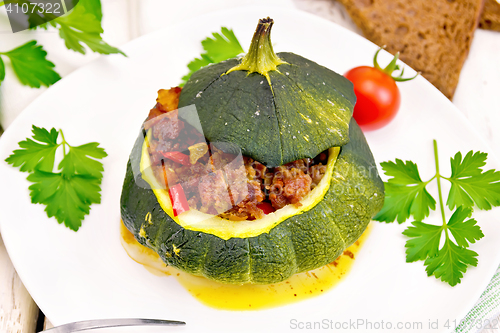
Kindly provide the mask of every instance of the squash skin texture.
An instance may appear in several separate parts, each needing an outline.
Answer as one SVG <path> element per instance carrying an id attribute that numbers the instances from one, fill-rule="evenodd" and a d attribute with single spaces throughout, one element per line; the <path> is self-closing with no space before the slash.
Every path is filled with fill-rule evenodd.
<path id="1" fill-rule="evenodd" d="M 241 284 L 245 283 L 266 284 L 276 283 L 285 280 L 293 274 L 317 268 L 333 261 L 363 233 L 371 219 L 383 207 L 384 191 L 383 184 L 377 173 L 375 162 L 363 134 L 353 119 L 349 127 L 350 142 L 343 146 L 335 165 L 329 189 L 322 201 L 308 211 L 288 218 L 266 233 L 247 238 L 232 238 L 225 240 L 210 234 L 185 229 L 179 225 L 162 209 L 149 185 L 141 178 L 139 168 L 143 133 L 141 133 L 133 149 L 127 168 L 121 199 L 121 213 L 124 224 L 135 236 L 140 243 L 156 251 L 165 263 L 189 273 L 225 283 Z"/>
<path id="2" fill-rule="evenodd" d="M 292 53 L 283 52 L 276 55 L 287 63 L 277 66 L 278 70 L 269 72 L 271 86 L 263 75 L 236 70 L 226 74 L 229 70 L 240 63 L 240 59 L 233 59 L 206 67 L 194 73 L 184 87 L 179 100 L 179 108 L 195 104 L 205 136 L 210 142 L 230 142 L 239 147 L 244 154 L 270 167 L 276 167 L 303 158 L 313 158 L 326 149 L 345 145 L 349 140 L 348 127 L 356 100 L 352 83 L 340 75 L 312 61 Z"/>

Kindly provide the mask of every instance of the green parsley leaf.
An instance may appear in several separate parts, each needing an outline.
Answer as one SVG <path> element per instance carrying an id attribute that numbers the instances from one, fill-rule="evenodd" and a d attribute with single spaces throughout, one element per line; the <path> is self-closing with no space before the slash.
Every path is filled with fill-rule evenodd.
<path id="1" fill-rule="evenodd" d="M 469 247 L 470 243 L 474 243 L 478 240 L 485 236 L 482 232 L 475 219 L 470 219 L 466 221 L 464 220 L 472 215 L 472 210 L 469 208 L 465 208 L 462 206 L 455 211 L 447 224 L 449 230 L 453 236 L 458 246 L 465 247 Z"/>
<path id="2" fill-rule="evenodd" d="M 102 20 L 102 12 L 101 1 L 99 0 L 81 0 L 77 2 L 77 4 L 79 3 L 84 6 L 85 6 L 86 11 L 94 15 L 100 23 Z M 66 5 L 68 8 L 73 8 L 76 6 L 73 4 L 71 4 L 71 7 L 68 7 L 69 2 L 70 1 L 66 0 Z"/>
<path id="3" fill-rule="evenodd" d="M 454 158 L 451 158 L 451 162 L 452 174 L 450 178 L 446 178 L 451 182 L 451 186 L 447 201 L 447 205 L 451 209 L 458 206 L 472 207 L 475 203 L 479 209 L 489 210 L 494 206 L 500 206 L 500 172 L 494 170 L 490 170 L 483 172 L 482 167 L 486 164 L 487 153 L 475 152 L 469 151 L 463 160 L 460 152 L 457 153 Z"/>
<path id="4" fill-rule="evenodd" d="M 42 28 L 46 30 L 49 24 L 54 27 L 59 27 L 59 31 L 60 37 L 64 39 L 67 48 L 83 54 L 86 52 L 82 43 L 87 45 L 93 51 L 103 54 L 120 53 L 126 55 L 117 48 L 111 46 L 102 40 L 101 34 L 104 32 L 101 25 L 102 15 L 101 4 L 99 0 L 80 0 L 76 5 L 72 2 L 67 2 L 68 9 L 74 8 L 62 17 L 54 18 L 54 14 L 38 13 L 30 14 L 29 20 L 31 29 Z M 40 22 L 48 22 L 44 24 L 40 24 Z"/>
<path id="5" fill-rule="evenodd" d="M 452 171 L 452 177 L 461 178 L 461 177 L 476 176 L 481 173 L 481 169 L 486 163 L 487 154 L 480 152 L 473 153 L 473 151 L 469 151 L 466 155 L 462 161 L 462 152 L 457 152 L 454 158 L 450 158 L 451 165 Z"/>
<path id="6" fill-rule="evenodd" d="M 98 143 L 95 142 L 76 147 L 71 147 L 68 153 L 58 166 L 63 172 L 64 175 L 69 176 L 73 174 L 85 174 L 97 178 L 101 178 L 103 169 L 102 164 L 96 160 L 91 158 L 101 159 L 107 156 L 103 148 L 98 147 Z"/>
<path id="7" fill-rule="evenodd" d="M 39 29 L 48 30 L 49 26 L 57 27 L 56 23 L 52 24 L 51 21 L 40 24 L 41 14 L 37 14 L 39 15 L 30 15 L 29 20 L 28 18 L 29 24 L 29 28 L 30 30 L 34 30 Z"/>
<path id="8" fill-rule="evenodd" d="M 57 23 L 60 27 L 60 37 L 64 39 L 67 48 L 83 54 L 86 52 L 82 44 L 86 44 L 92 51 L 103 54 L 120 53 L 125 55 L 123 52 L 116 48 L 111 46 L 102 40 L 101 35 L 103 31 L 100 20 L 97 15 L 95 6 L 92 4 L 91 0 L 81 0 L 70 13 L 51 21 Z"/>
<path id="9" fill-rule="evenodd" d="M 221 30 L 222 35 L 216 32 L 212 33 L 214 38 L 207 38 L 201 42 L 202 45 L 207 54 L 214 63 L 220 62 L 236 56 L 243 52 L 244 52 L 240 44 L 233 31 L 225 27 L 222 27 Z"/>
<path id="10" fill-rule="evenodd" d="M 63 223 L 72 230 L 77 231 L 81 225 L 84 216 L 88 214 L 92 203 L 100 203 L 100 187 L 101 179 L 93 177 L 77 174 L 66 176 L 61 173 L 51 173 L 36 170 L 26 178 L 34 184 L 29 187 L 32 199 L 32 203 L 38 203 L 46 205 L 46 210 L 48 217 L 55 217 L 59 223 Z"/>
<path id="11" fill-rule="evenodd" d="M 433 257 L 437 255 L 439 250 L 439 244 L 443 229 L 443 226 L 431 225 L 416 221 L 402 233 L 411 238 L 406 243 L 407 262 L 413 262 L 419 260 L 424 260 L 428 257 Z M 464 220 L 469 217 L 473 211 L 469 208 L 458 207 L 446 225 L 446 229 L 450 231 L 454 238 L 457 245 L 466 248 L 471 244 L 482 238 L 484 236 L 475 219 Z"/>
<path id="12" fill-rule="evenodd" d="M 23 84 L 31 87 L 38 88 L 42 85 L 49 86 L 56 82 L 61 78 L 58 73 L 53 70 L 55 66 L 54 64 L 46 59 L 47 52 L 43 49 L 41 45 L 37 45 L 37 41 L 33 40 L 15 49 L 8 52 L 0 53 L 0 55 L 5 55 L 10 59 L 14 72 L 21 82 Z"/>
<path id="13" fill-rule="evenodd" d="M 3 80 L 4 80 L 5 76 L 5 66 L 3 61 L 1 57 L 0 58 L 0 85 Z"/>
<path id="14" fill-rule="evenodd" d="M 439 243 L 443 230 L 442 226 L 432 225 L 417 221 L 412 223 L 413 226 L 408 227 L 403 233 L 405 235 L 412 238 L 406 242 L 406 262 L 412 262 L 425 259 L 430 256 L 434 256 L 438 253 L 439 247 Z"/>
<path id="15" fill-rule="evenodd" d="M 201 42 L 203 48 L 206 52 L 201 54 L 201 58 L 196 58 L 188 64 L 189 73 L 183 77 L 180 86 L 183 86 L 188 80 L 193 73 L 211 63 L 217 63 L 235 57 L 244 52 L 244 51 L 235 35 L 233 31 L 225 27 L 221 27 L 221 33 L 214 32 L 212 34 L 214 38 L 207 37 L 206 39 Z"/>
<path id="16" fill-rule="evenodd" d="M 182 77 L 182 81 L 184 81 L 179 85 L 183 86 L 189 79 L 191 75 L 195 72 L 211 63 L 213 63 L 211 59 L 207 56 L 205 54 L 201 54 L 201 60 L 200 58 L 196 58 L 189 63 L 188 65 L 189 73 Z"/>
<path id="17" fill-rule="evenodd" d="M 52 13 L 47 13 L 47 11 L 42 7 L 43 3 L 39 3 L 33 2 L 33 3 L 29 0 L 16 0 L 19 7 L 26 5 L 29 10 L 25 13 L 28 17 L 29 30 L 35 30 L 39 28 L 42 29 L 47 30 L 50 24 L 50 21 L 58 17 Z"/>
<path id="18" fill-rule="evenodd" d="M 20 171 L 25 172 L 31 172 L 35 170 L 35 168 L 45 171 L 52 171 L 54 164 L 56 150 L 60 146 L 57 142 L 58 137 L 58 133 L 53 127 L 50 132 L 43 128 L 40 128 L 33 125 L 32 130 L 34 140 L 27 138 L 26 140 L 19 142 L 19 145 L 22 149 L 15 150 L 5 161 L 15 167 L 20 167 Z"/>
<path id="19" fill-rule="evenodd" d="M 103 164 L 96 159 L 101 159 L 107 156 L 106 152 L 95 142 L 90 143 L 79 146 L 71 146 L 66 142 L 62 131 L 60 132 L 62 139 L 62 143 L 57 143 L 59 133 L 54 128 L 50 131 L 33 126 L 33 137 L 20 142 L 19 146 L 24 149 L 15 150 L 6 160 L 10 164 L 30 173 L 27 179 L 33 183 L 29 188 L 32 203 L 45 204 L 48 217 L 55 217 L 59 223 L 63 223 L 72 230 L 77 231 L 81 225 L 84 216 L 88 214 L 93 203 L 100 203 L 101 198 L 100 191 L 100 186 L 102 178 Z M 56 150 L 63 145 L 63 152 L 64 156 L 58 166 L 58 170 L 53 173 Z"/>
<path id="20" fill-rule="evenodd" d="M 474 243 L 484 236 L 481 230 L 474 219 L 465 220 L 471 215 L 472 211 L 470 208 L 459 207 L 445 225 L 439 226 L 427 224 L 420 222 L 412 222 L 412 226 L 409 227 L 402 233 L 411 238 L 406 243 L 406 262 L 413 262 L 419 260 L 425 260 L 424 265 L 429 276 L 433 275 L 452 286 L 458 284 L 466 271 L 468 265 L 477 266 L 477 253 L 467 249 L 471 243 Z M 445 235 L 445 245 L 439 250 L 440 241 L 443 234 Z M 454 237 L 456 244 L 451 240 L 447 231 L 443 232 L 443 230 L 448 230 Z"/>
<path id="21" fill-rule="evenodd" d="M 500 205 L 500 173 L 494 170 L 482 171 L 486 163 L 487 153 L 469 151 L 462 160 L 462 155 L 459 151 L 451 160 L 452 175 L 448 179 L 440 174 L 438 151 L 436 139 L 434 142 L 434 153 L 436 173 L 428 182 L 422 182 L 416 164 L 410 161 L 404 162 L 398 159 L 394 162 L 385 162 L 380 164 L 387 175 L 392 177 L 385 184 L 386 198 L 384 206 L 374 219 L 392 222 L 397 218 L 398 222 L 402 222 L 412 215 L 419 220 L 414 222 L 402 233 L 409 238 L 406 243 L 406 261 L 411 262 L 423 260 L 428 276 L 433 275 L 437 278 L 454 286 L 460 282 L 468 267 L 477 265 L 477 253 L 468 249 L 470 245 L 481 239 L 484 235 L 476 220 L 471 217 L 473 211 L 471 207 L 475 204 L 481 209 L 490 209 L 494 206 Z M 430 209 L 434 210 L 436 202 L 425 189 L 426 185 L 434 179 L 437 181 L 442 221 L 442 225 L 432 225 L 420 221 L 429 214 Z M 447 204 L 450 209 L 456 208 L 449 220 L 446 222 L 441 185 L 441 178 L 452 182 Z M 441 248 L 440 247 L 443 235 L 445 239 Z"/>
<path id="22" fill-rule="evenodd" d="M 32 2 L 29 0 L 16 0 L 17 6 L 20 8 L 26 6 L 27 10 L 25 14 L 28 16 L 29 29 L 34 30 L 39 27 L 47 31 L 49 21 L 57 17 L 55 14 L 47 12 L 43 7 L 43 3 Z M 63 8 L 60 8 L 61 13 Z"/>
<path id="23" fill-rule="evenodd" d="M 430 209 L 434 210 L 436 202 L 426 189 L 427 182 L 422 181 L 416 164 L 410 161 L 404 162 L 397 158 L 395 164 L 393 161 L 380 163 L 386 175 L 393 177 L 385 183 L 385 203 L 383 208 L 374 218 L 374 220 L 392 222 L 397 219 L 398 223 L 402 223 L 408 219 L 411 215 L 417 220 L 421 220 L 429 215 Z"/>
<path id="24" fill-rule="evenodd" d="M 26 14 L 29 16 L 28 19 L 30 29 L 33 30 L 40 28 L 47 30 L 49 25 L 57 28 L 57 24 L 53 20 L 59 17 L 51 13 L 47 13 L 44 8 L 40 7 L 40 3 L 33 2 L 26 0 L 16 0 L 20 8 L 22 4 L 26 3 L 30 9 Z M 78 4 L 85 7 L 85 11 L 95 16 L 95 17 L 100 23 L 102 20 L 102 12 L 100 0 L 83 0 L 77 1 L 69 0 L 65 0 L 66 9 L 68 10 L 68 14 Z M 32 6 L 36 6 L 36 10 L 32 10 Z"/>
<path id="25" fill-rule="evenodd" d="M 424 263 L 428 277 L 429 276 L 433 275 L 437 278 L 454 286 L 460 282 L 464 272 L 466 272 L 468 265 L 473 266 L 477 266 L 478 261 L 477 258 L 478 254 L 473 251 L 455 244 L 448 238 L 447 238 L 443 247 L 439 251 L 437 256 L 427 258 Z"/>

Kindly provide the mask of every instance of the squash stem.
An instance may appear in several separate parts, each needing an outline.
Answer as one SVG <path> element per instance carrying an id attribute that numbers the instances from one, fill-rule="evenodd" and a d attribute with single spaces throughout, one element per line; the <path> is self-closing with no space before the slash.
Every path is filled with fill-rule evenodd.
<path id="1" fill-rule="evenodd" d="M 255 72 L 259 73 L 267 78 L 267 79 L 270 84 L 270 80 L 268 72 L 276 70 L 278 65 L 286 63 L 279 58 L 275 53 L 273 49 L 270 37 L 271 29 L 274 22 L 270 17 L 264 19 L 260 19 L 252 40 L 248 53 L 245 55 L 240 64 L 230 69 L 226 74 L 238 70 L 243 70 L 248 71 L 248 74 Z"/>

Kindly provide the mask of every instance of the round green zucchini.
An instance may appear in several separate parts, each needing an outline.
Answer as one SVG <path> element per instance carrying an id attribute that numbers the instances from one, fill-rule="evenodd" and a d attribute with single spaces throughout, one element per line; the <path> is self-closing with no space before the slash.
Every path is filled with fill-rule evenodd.
<path id="1" fill-rule="evenodd" d="M 253 237 L 224 239 L 209 233 L 183 228 L 162 208 L 149 184 L 143 180 L 140 170 L 140 159 L 144 138 L 142 132 L 133 149 L 128 165 L 121 198 L 121 213 L 124 224 L 136 237 L 139 242 L 157 252 L 165 263 L 192 274 L 206 277 L 219 282 L 241 284 L 245 283 L 268 284 L 282 281 L 294 274 L 320 267 L 334 260 L 363 233 L 372 217 L 383 206 L 384 194 L 383 184 L 378 175 L 373 157 L 362 133 L 353 119 L 349 128 L 349 143 L 342 147 L 334 167 L 329 188 L 322 200 L 311 209 L 300 214 L 285 219 L 269 231 Z"/>
<path id="2" fill-rule="evenodd" d="M 322 181 L 322 190 L 312 191 L 309 203 L 287 215 L 271 214 L 262 221 L 236 221 L 213 224 L 210 228 L 184 223 L 172 214 L 162 193 L 151 186 L 151 177 L 145 175 L 144 138 L 147 133 L 141 132 L 130 155 L 121 197 L 121 213 L 123 222 L 140 243 L 156 251 L 165 263 L 189 273 L 225 283 L 241 284 L 245 283 L 268 284 L 282 281 L 297 273 L 317 268 L 333 261 L 363 233 L 371 219 L 383 206 L 384 188 L 371 152 L 361 130 L 351 117 L 355 99 L 351 83 L 341 76 L 302 57 L 289 53 L 274 54 L 269 35 L 273 20 L 261 20 L 253 39 L 249 52 L 245 57 L 206 67 L 193 74 L 181 93 L 179 107 L 195 104 L 205 137 L 211 142 L 228 142 L 240 147 L 243 154 L 269 166 L 277 166 L 302 158 L 312 158 L 330 147 L 330 154 L 341 152 L 328 160 L 329 170 Z M 251 230 L 251 223 L 255 223 L 255 230 Z"/>

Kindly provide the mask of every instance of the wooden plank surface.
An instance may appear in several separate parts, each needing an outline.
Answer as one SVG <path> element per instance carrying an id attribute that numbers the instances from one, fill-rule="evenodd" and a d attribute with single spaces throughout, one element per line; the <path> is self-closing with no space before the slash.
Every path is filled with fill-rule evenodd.
<path id="1" fill-rule="evenodd" d="M 9 258 L 2 240 L 0 236 L 0 327 L 0 332 L 17 333 L 35 333 L 39 310 L 19 278 Z"/>
<path id="2" fill-rule="evenodd" d="M 43 330 L 49 329 L 54 327 L 50 321 L 46 318 L 45 318 L 43 326 Z"/>

